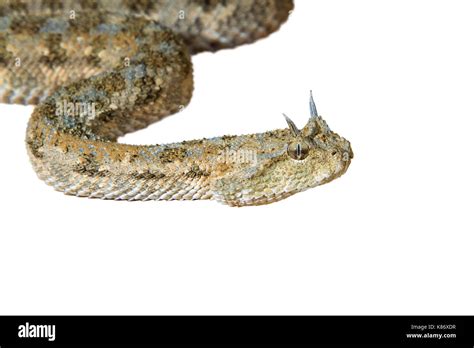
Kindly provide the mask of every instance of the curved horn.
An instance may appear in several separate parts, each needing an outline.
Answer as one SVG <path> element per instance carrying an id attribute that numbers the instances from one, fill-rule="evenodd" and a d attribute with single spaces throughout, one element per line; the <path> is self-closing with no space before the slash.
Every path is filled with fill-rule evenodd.
<path id="1" fill-rule="evenodd" d="M 313 97 L 311 89 L 310 92 L 310 101 L 309 103 L 310 107 L 310 111 L 311 117 L 318 117 L 318 114 L 315 103 Z"/>
<path id="2" fill-rule="evenodd" d="M 300 135 L 301 131 L 297 128 L 293 121 L 286 115 L 283 112 L 283 116 L 285 117 L 286 122 L 287 122 L 290 129 L 292 133 L 295 137 Z"/>

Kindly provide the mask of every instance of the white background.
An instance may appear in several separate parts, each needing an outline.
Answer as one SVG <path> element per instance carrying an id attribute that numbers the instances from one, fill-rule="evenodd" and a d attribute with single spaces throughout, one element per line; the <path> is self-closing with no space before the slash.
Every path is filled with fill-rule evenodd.
<path id="1" fill-rule="evenodd" d="M 210 201 L 184 202 L 113 202 L 64 196 L 38 180 L 28 161 L 23 138 L 31 107 L 1 105 L 1 137 L 0 314 L 474 314 L 473 158 L 474 106 L 474 5 L 472 1 L 372 0 L 299 0 L 289 20 L 278 33 L 255 44 L 214 54 L 204 53 L 193 58 L 195 66 L 195 94 L 189 107 L 183 112 L 122 140 L 131 143 L 162 143 L 227 134 L 252 133 L 285 127 L 282 111 L 289 115 L 302 127 L 308 118 L 308 91 L 313 90 L 319 111 L 332 128 L 351 141 L 355 157 L 347 173 L 336 181 L 264 207 L 232 208 Z"/>

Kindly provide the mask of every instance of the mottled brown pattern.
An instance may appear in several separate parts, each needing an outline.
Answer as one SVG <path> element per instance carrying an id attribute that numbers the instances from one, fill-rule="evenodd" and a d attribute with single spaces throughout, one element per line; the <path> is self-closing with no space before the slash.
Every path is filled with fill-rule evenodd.
<path id="1" fill-rule="evenodd" d="M 291 0 L 214 0 L 210 1 L 86 0 L 77 1 L 7 0 L 0 3 L 0 100 L 5 103 L 38 104 L 29 121 L 26 137 L 27 150 L 38 176 L 56 189 L 67 194 L 106 199 L 147 200 L 213 199 L 235 206 L 266 204 L 329 181 L 343 174 L 349 165 L 352 152 L 349 142 L 331 131 L 319 115 L 313 114 L 307 126 L 300 132 L 294 128 L 241 136 L 227 136 L 163 145 L 144 146 L 119 144 L 117 138 L 129 132 L 133 132 L 176 112 L 188 104 L 193 88 L 191 54 L 203 51 L 214 51 L 252 42 L 273 32 L 286 20 L 293 5 Z M 301 156 L 301 143 L 305 150 Z"/>

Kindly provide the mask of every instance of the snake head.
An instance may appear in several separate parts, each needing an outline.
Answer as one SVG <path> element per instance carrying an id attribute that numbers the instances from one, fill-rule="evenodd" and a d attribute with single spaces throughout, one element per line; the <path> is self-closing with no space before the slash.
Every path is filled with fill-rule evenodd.
<path id="1" fill-rule="evenodd" d="M 288 124 L 292 137 L 287 147 L 287 155 L 296 161 L 302 161 L 308 158 L 307 162 L 316 161 L 321 161 L 320 164 L 325 164 L 325 168 L 330 170 L 331 173 L 340 175 L 344 173 L 353 157 L 353 152 L 349 141 L 339 135 L 331 130 L 324 119 L 318 114 L 314 100 L 310 91 L 310 119 L 302 130 L 299 130 L 291 119 L 284 114 L 284 116 Z M 342 168 L 342 173 L 339 173 Z"/>
<path id="2" fill-rule="evenodd" d="M 310 94 L 310 117 L 305 127 L 300 130 L 288 116 L 284 115 L 288 125 L 287 129 L 255 135 L 256 141 L 248 147 L 258 149 L 257 160 L 254 164 L 224 177 L 216 182 L 215 189 L 215 198 L 224 203 L 235 206 L 256 205 L 271 203 L 316 186 L 329 182 L 345 173 L 350 164 L 353 154 L 349 141 L 330 130 L 326 122 L 318 115 L 312 94 Z M 252 142 L 246 138 L 248 143 Z"/>
<path id="3" fill-rule="evenodd" d="M 299 130 L 293 122 L 288 116 L 284 115 L 289 127 L 292 136 L 287 146 L 287 156 L 286 167 L 289 172 L 294 173 L 295 177 L 300 177 L 301 179 L 292 181 L 288 188 L 292 190 L 300 191 L 329 182 L 345 173 L 353 157 L 353 152 L 349 141 L 339 135 L 331 130 L 324 119 L 318 114 L 312 93 L 310 91 L 310 116 L 309 120 L 303 129 Z"/>

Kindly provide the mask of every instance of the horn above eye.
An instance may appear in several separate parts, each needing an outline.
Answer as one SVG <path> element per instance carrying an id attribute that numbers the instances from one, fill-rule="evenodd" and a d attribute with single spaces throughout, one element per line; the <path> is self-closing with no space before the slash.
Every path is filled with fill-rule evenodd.
<path id="1" fill-rule="evenodd" d="M 313 97 L 312 91 L 310 91 L 310 99 L 309 103 L 310 109 L 310 113 L 311 117 L 318 117 L 318 113 L 316 107 Z"/>
<path id="2" fill-rule="evenodd" d="M 291 132 L 292 132 L 293 136 L 297 137 L 298 136 L 302 133 L 301 132 L 296 126 L 292 120 L 286 115 L 283 112 L 283 116 L 284 116 L 287 123 L 289 127 Z"/>

